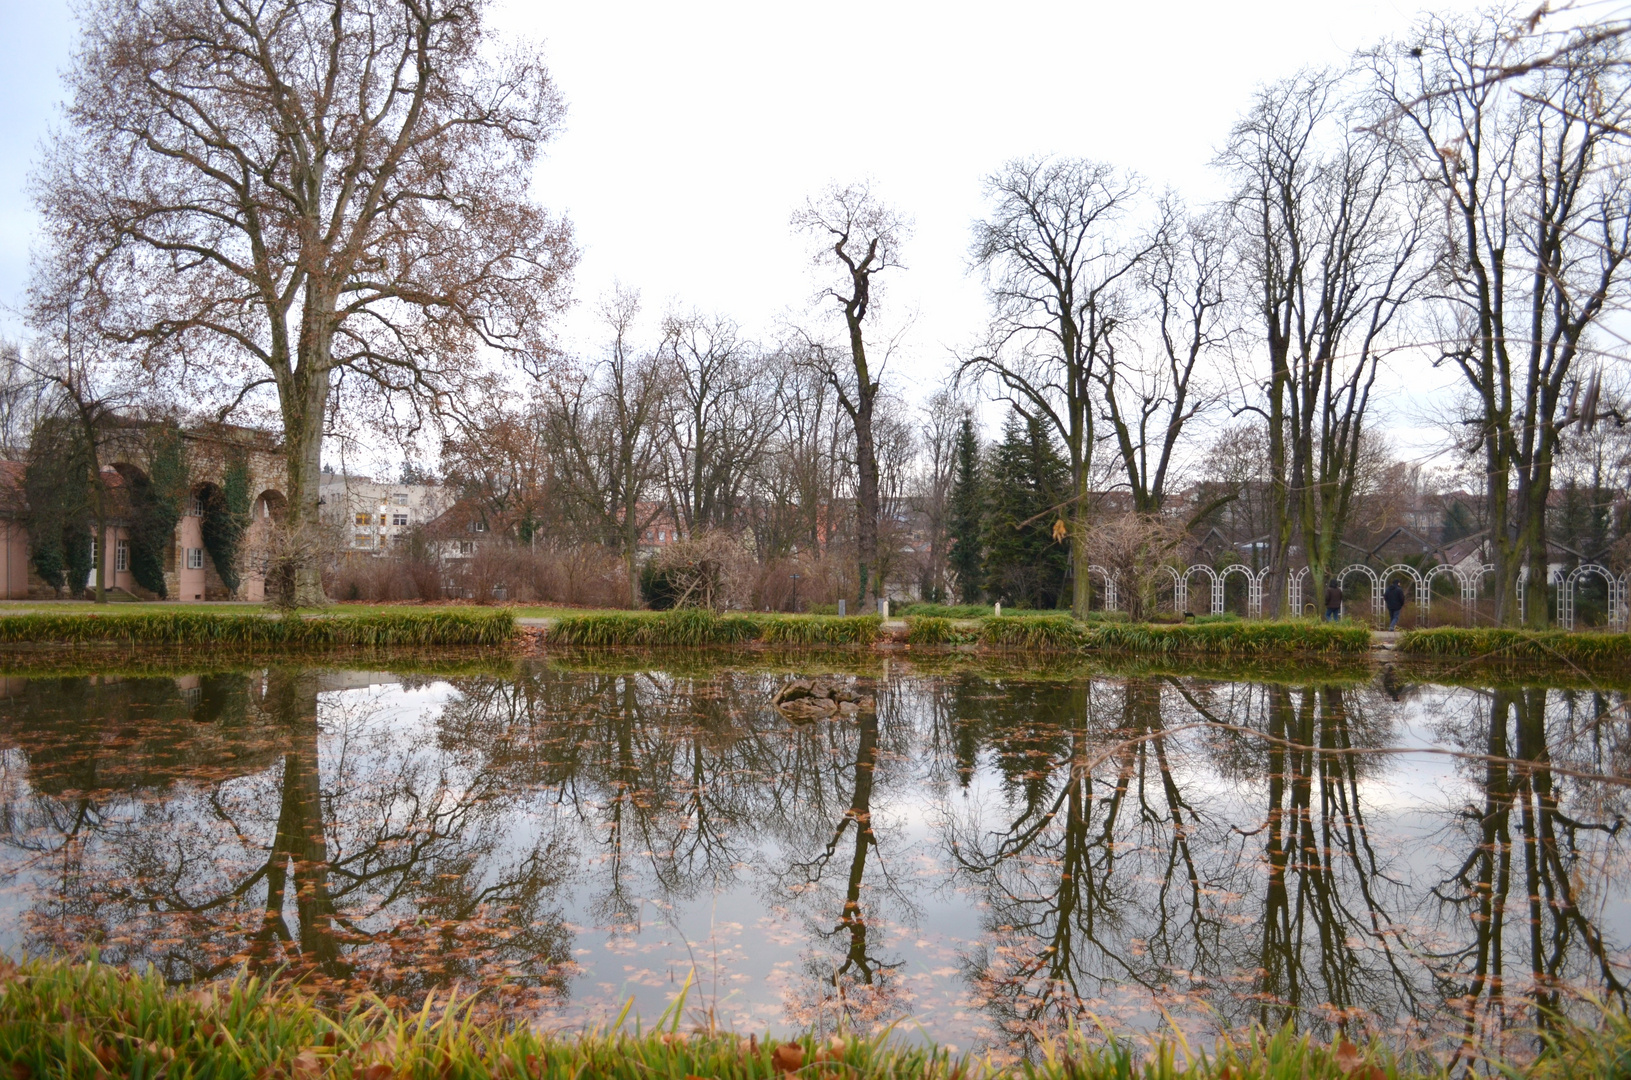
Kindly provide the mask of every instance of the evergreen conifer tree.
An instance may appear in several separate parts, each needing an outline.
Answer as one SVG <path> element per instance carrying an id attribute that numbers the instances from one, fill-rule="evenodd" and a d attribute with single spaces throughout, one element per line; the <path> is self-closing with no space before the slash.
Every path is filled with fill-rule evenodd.
<path id="1" fill-rule="evenodd" d="M 948 561 L 956 579 L 959 598 L 965 604 L 981 602 L 983 594 L 982 568 L 983 558 L 982 528 L 984 511 L 979 440 L 971 417 L 965 416 L 961 423 L 956 450 L 955 473 L 949 501 L 949 531 L 952 544 Z"/>
<path id="2" fill-rule="evenodd" d="M 987 527 L 985 535 L 985 575 L 987 592 L 1001 601 L 1019 607 L 1056 607 L 1063 601 L 1070 546 L 1055 539 L 1053 529 L 1060 512 L 1048 512 L 1068 496 L 1068 468 L 1041 423 L 1012 411 L 1005 423 L 1003 439 L 993 454 L 990 468 Z"/>

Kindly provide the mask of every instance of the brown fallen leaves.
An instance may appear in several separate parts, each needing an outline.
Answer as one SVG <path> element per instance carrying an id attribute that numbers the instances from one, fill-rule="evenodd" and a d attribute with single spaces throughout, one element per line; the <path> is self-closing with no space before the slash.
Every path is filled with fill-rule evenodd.
<path id="1" fill-rule="evenodd" d="M 778 1071 L 784 1074 L 791 1073 L 801 1068 L 804 1062 L 805 1051 L 803 1046 L 795 1042 L 789 1042 L 776 1047 L 771 1056 L 771 1064 Z"/>
<path id="2" fill-rule="evenodd" d="M 1357 1046 L 1345 1037 L 1340 1036 L 1333 1047 L 1333 1059 L 1344 1075 L 1352 1080 L 1386 1080 L 1386 1074 L 1380 1066 L 1365 1062 L 1361 1053 Z"/>

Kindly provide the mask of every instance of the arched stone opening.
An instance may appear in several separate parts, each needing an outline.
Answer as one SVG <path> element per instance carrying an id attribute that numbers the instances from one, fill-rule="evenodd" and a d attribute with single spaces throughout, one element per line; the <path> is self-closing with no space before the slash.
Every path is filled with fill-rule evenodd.
<path id="1" fill-rule="evenodd" d="M 269 488 L 263 491 L 252 501 L 249 524 L 244 537 L 240 594 L 243 599 L 253 602 L 264 602 L 266 595 L 265 567 L 263 558 L 256 557 L 263 550 L 269 531 L 286 517 L 287 499 L 281 491 Z"/>

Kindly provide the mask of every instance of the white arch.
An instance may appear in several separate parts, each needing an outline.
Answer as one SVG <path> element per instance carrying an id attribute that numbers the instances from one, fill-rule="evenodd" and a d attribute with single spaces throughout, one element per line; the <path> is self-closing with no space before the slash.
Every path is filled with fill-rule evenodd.
<path id="1" fill-rule="evenodd" d="M 1305 566 L 1287 574 L 1287 592 L 1288 606 L 1293 617 L 1299 617 L 1303 615 L 1303 593 L 1304 581 L 1311 571 Z"/>
<path id="2" fill-rule="evenodd" d="M 1397 574 L 1402 574 L 1416 583 L 1416 609 L 1423 626 L 1427 625 L 1427 600 L 1431 599 L 1427 593 L 1427 582 L 1422 581 L 1421 571 L 1405 563 L 1396 563 L 1381 572 L 1381 581 L 1385 582 Z M 1383 603 L 1377 611 L 1377 617 L 1381 618 L 1381 610 L 1386 608 L 1386 597 L 1383 597 Z"/>
<path id="3" fill-rule="evenodd" d="M 1377 573 L 1369 566 L 1365 564 L 1351 564 L 1336 573 L 1335 578 L 1340 588 L 1345 589 L 1346 581 L 1350 575 L 1357 573 L 1361 574 L 1369 579 L 1371 584 L 1371 597 L 1373 613 L 1373 619 L 1379 619 L 1383 603 L 1382 594 Z"/>
<path id="4" fill-rule="evenodd" d="M 1228 577 L 1237 574 L 1246 578 L 1248 591 L 1247 606 L 1248 617 L 1260 617 L 1262 609 L 1262 585 L 1268 569 L 1255 572 L 1246 564 L 1237 562 L 1224 567 L 1214 575 L 1214 614 L 1223 611 L 1223 593 Z"/>
<path id="5" fill-rule="evenodd" d="M 1557 606 L 1558 612 L 1558 622 L 1564 629 L 1573 630 L 1575 619 L 1575 593 L 1577 582 L 1583 578 L 1595 575 L 1601 578 L 1607 586 L 1608 598 L 1607 616 L 1610 627 L 1623 630 L 1626 618 L 1626 578 L 1617 578 L 1607 567 L 1594 563 L 1588 563 L 1576 567 L 1566 575 L 1560 570 L 1556 575 L 1558 590 Z"/>
<path id="6" fill-rule="evenodd" d="M 1104 583 L 1104 610 L 1109 611 L 1117 610 L 1117 576 L 1104 567 L 1096 564 L 1092 564 L 1086 569 L 1090 577 L 1094 572 L 1100 575 Z"/>
<path id="7" fill-rule="evenodd" d="M 1212 582 L 1212 609 L 1214 613 L 1221 609 L 1217 606 L 1219 602 L 1218 578 L 1216 573 L 1211 566 L 1204 564 L 1194 564 L 1181 572 L 1168 568 L 1174 579 L 1174 588 L 1175 606 L 1180 614 L 1188 610 L 1188 589 L 1190 577 L 1200 572 Z"/>

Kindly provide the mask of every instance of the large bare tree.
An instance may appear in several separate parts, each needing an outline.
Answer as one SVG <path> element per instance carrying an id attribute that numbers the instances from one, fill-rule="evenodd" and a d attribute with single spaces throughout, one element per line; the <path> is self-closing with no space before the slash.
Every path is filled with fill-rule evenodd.
<path id="1" fill-rule="evenodd" d="M 336 384 L 348 373 L 373 392 L 434 407 L 451 400 L 483 352 L 540 357 L 574 254 L 569 229 L 532 202 L 528 194 L 530 164 L 557 128 L 562 104 L 536 49 L 510 46 L 501 52 L 486 37 L 484 0 L 93 0 L 83 9 L 83 35 L 70 72 L 68 121 L 34 180 L 49 242 L 38 262 L 34 303 L 47 310 L 83 282 L 98 296 L 99 332 L 149 369 L 171 368 L 193 394 L 213 396 L 225 416 L 264 387 L 274 389 L 285 441 L 289 529 L 316 518 L 322 434 Z M 290 576 L 300 602 L 321 602 L 317 566 L 307 563 Z"/>
<path id="2" fill-rule="evenodd" d="M 1531 594 L 1526 621 L 1543 626 L 1549 615 L 1541 585 L 1547 579 L 1546 514 L 1556 455 L 1568 428 L 1585 414 L 1568 406 L 1601 363 L 1593 348 L 1594 331 L 1624 295 L 1627 258 L 1631 256 L 1631 193 L 1623 131 L 1629 97 L 1622 36 L 1563 53 L 1524 73 L 1514 48 L 1545 49 L 1501 14 L 1451 19 L 1428 17 L 1406 41 L 1386 43 L 1367 56 L 1380 130 L 1410 152 L 1417 174 L 1442 210 L 1442 360 L 1459 372 L 1473 404 L 1465 418 L 1466 444 L 1475 448 L 1484 468 L 1500 622 L 1517 621 L 1517 581 L 1527 567 Z"/>
<path id="3" fill-rule="evenodd" d="M 833 272 L 834 283 L 823 289 L 821 296 L 836 303 L 843 317 L 847 349 L 835 350 L 811 340 L 810 359 L 826 374 L 854 428 L 856 461 L 856 532 L 860 602 L 864 607 L 884 594 L 878 571 L 878 534 L 880 510 L 879 470 L 873 420 L 887 356 L 869 360 L 866 338 L 877 292 L 875 276 L 900 266 L 900 248 L 907 236 L 907 224 L 897 212 L 877 198 L 865 183 L 830 188 L 793 216 L 794 228 L 821 238 L 815 257 L 818 266 Z M 847 350 L 847 363 L 836 363 L 833 357 Z"/>
<path id="4" fill-rule="evenodd" d="M 1405 183 L 1401 157 L 1388 143 L 1358 128 L 1342 74 L 1314 71 L 1265 87 L 1235 129 L 1220 162 L 1239 183 L 1233 204 L 1247 303 L 1262 328 L 1264 369 L 1251 371 L 1246 408 L 1259 413 L 1265 423 L 1269 479 L 1269 611 L 1279 611 L 1293 549 L 1299 549 L 1317 584 L 1334 568 L 1354 504 L 1368 428 L 1371 395 L 1383 357 L 1410 338 L 1400 333 L 1407 304 L 1418 297 L 1433 264 L 1423 256 L 1425 223 L 1418 191 Z"/>
<path id="5" fill-rule="evenodd" d="M 1093 379 L 1108 355 L 1110 339 L 1133 314 L 1126 294 L 1134 272 L 1154 241 L 1129 241 L 1122 229 L 1141 188 L 1137 179 L 1103 163 L 1073 158 L 1014 159 L 984 182 L 992 216 L 974 225 L 973 264 L 984 272 L 995 311 L 989 337 L 979 355 L 964 360 L 959 372 L 994 380 L 999 396 L 1055 433 L 1064 445 L 1071 472 L 1069 497 L 1059 511 L 1070 521 L 1073 612 L 1085 616 L 1091 597 L 1086 540 L 1090 530 L 1090 474 L 1095 433 Z"/>

